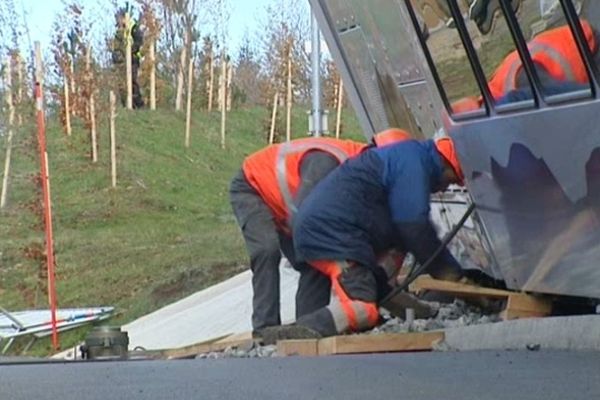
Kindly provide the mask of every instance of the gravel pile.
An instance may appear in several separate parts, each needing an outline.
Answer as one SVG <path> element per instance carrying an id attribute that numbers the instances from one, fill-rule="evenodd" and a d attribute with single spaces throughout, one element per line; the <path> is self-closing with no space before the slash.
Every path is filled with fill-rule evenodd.
<path id="1" fill-rule="evenodd" d="M 430 303 L 439 310 L 435 317 L 427 319 L 404 320 L 384 315 L 386 322 L 370 331 L 369 334 L 389 333 L 418 332 L 443 329 L 471 325 L 498 322 L 500 318 L 498 313 L 490 314 L 486 314 L 478 307 L 466 303 L 462 300 L 457 299 L 452 303 L 446 304 L 434 303 Z"/>
<path id="2" fill-rule="evenodd" d="M 276 345 L 263 346 L 253 343 L 246 346 L 234 347 L 230 347 L 220 352 L 213 352 L 200 354 L 196 356 L 196 359 L 208 359 L 231 358 L 261 358 L 278 357 Z"/>

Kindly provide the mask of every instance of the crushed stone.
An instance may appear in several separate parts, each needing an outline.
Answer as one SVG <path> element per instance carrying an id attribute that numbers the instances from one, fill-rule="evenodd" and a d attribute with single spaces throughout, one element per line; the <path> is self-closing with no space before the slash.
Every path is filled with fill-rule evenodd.
<path id="1" fill-rule="evenodd" d="M 442 303 L 430 302 L 438 311 L 435 317 L 426 319 L 404 320 L 400 318 L 387 315 L 383 315 L 385 322 L 369 331 L 370 334 L 387 333 L 421 332 L 426 331 L 436 330 L 488 323 L 497 322 L 501 320 L 499 313 L 486 314 L 479 307 L 465 303 L 463 300 L 456 299 L 451 303 L 446 304 Z"/>

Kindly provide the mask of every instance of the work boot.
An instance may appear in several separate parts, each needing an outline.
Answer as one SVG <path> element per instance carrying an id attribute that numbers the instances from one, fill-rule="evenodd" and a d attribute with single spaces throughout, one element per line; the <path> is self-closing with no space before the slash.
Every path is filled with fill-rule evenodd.
<path id="1" fill-rule="evenodd" d="M 302 325 L 292 324 L 287 325 L 273 326 L 262 329 L 262 343 L 265 345 L 271 345 L 276 344 L 278 340 L 305 339 L 317 339 L 323 336 L 316 331 Z"/>

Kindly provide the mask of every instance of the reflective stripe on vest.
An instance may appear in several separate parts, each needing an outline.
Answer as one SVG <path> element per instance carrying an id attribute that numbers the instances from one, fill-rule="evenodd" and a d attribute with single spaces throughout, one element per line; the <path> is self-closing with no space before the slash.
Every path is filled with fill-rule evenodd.
<path id="1" fill-rule="evenodd" d="M 297 208 L 294 203 L 288 184 L 288 174 L 286 162 L 287 158 L 290 154 L 311 150 L 320 150 L 329 153 L 337 158 L 340 163 L 344 162 L 349 157 L 347 153 L 335 146 L 322 142 L 315 141 L 314 143 L 301 143 L 287 142 L 281 145 L 278 151 L 276 162 L 276 175 L 277 183 L 285 205 L 288 211 L 288 218 L 297 212 Z"/>
<path id="2" fill-rule="evenodd" d="M 560 66 L 567 80 L 572 82 L 576 80 L 576 79 L 570 64 L 558 51 L 552 47 L 541 43 L 531 43 L 528 47 L 532 60 L 538 53 L 545 53 L 554 62 Z M 516 89 L 516 82 L 517 74 L 522 65 L 520 57 L 517 54 L 517 58 L 513 62 L 506 77 L 505 81 L 504 94 Z"/>

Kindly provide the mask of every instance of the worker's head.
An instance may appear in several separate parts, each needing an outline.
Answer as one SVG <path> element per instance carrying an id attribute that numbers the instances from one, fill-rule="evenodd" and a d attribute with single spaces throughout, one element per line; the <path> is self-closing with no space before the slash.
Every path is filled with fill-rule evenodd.
<path id="1" fill-rule="evenodd" d="M 385 146 L 410 139 L 411 139 L 411 135 L 407 131 L 397 128 L 390 128 L 374 135 L 373 137 L 373 141 L 377 147 L 381 147 Z"/>
<path id="2" fill-rule="evenodd" d="M 450 184 L 455 184 L 464 185 L 464 177 L 455 149 L 453 141 L 448 137 L 443 137 L 435 141 L 437 150 L 441 157 L 443 165 L 443 170 L 441 180 L 441 186 L 445 189 Z"/>

